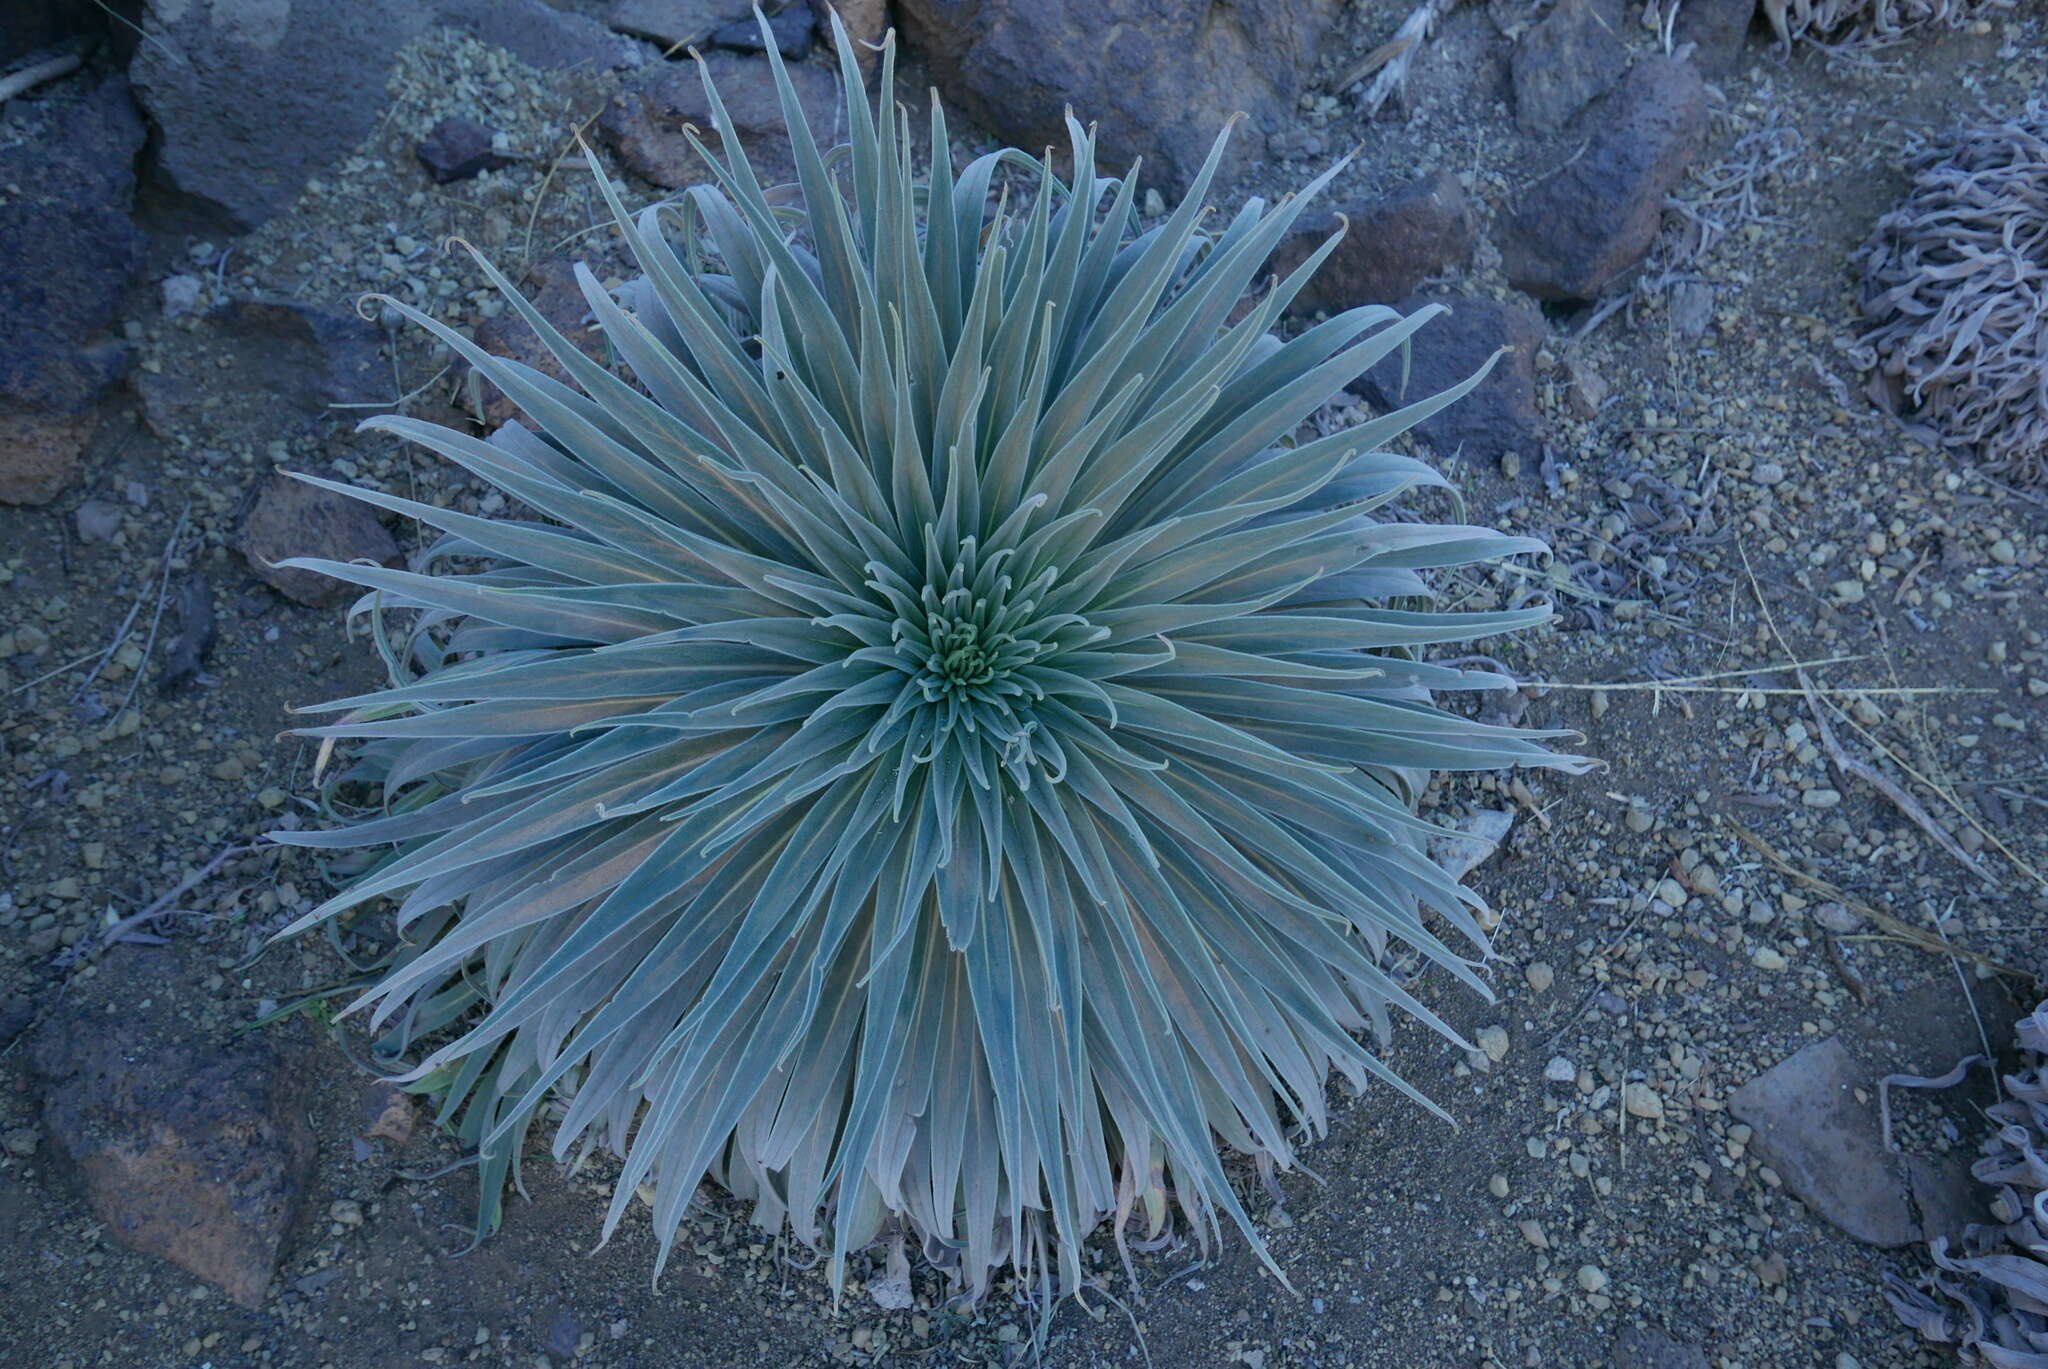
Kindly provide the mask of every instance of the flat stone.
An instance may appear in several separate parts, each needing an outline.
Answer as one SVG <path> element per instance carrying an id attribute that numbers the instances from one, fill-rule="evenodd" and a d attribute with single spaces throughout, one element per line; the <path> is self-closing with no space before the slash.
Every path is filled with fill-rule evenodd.
<path id="1" fill-rule="evenodd" d="M 1495 853 L 1514 825 L 1514 813 L 1509 810 L 1481 810 L 1464 816 L 1451 827 L 1430 838 L 1428 844 L 1429 857 L 1440 866 L 1451 879 L 1461 882 Z"/>
<path id="2" fill-rule="evenodd" d="M 1398 349 L 1373 368 L 1353 387 L 1383 411 L 1430 396 L 1466 380 L 1503 347 L 1511 348 L 1472 392 L 1419 424 L 1414 431 L 1442 457 L 1457 454 L 1489 465 L 1510 451 L 1532 455 L 1541 445 L 1543 425 L 1535 406 L 1534 355 L 1547 333 L 1543 320 L 1528 308 L 1469 298 L 1414 299 L 1397 306 L 1404 315 L 1432 302 L 1447 304 L 1451 310 L 1423 325 L 1412 337 L 1406 391 L 1401 387 L 1401 357 Z"/>
<path id="3" fill-rule="evenodd" d="M 752 6 L 743 0 L 615 0 L 605 16 L 610 28 L 652 41 L 666 49 L 681 50 L 706 43 L 715 32 L 750 15 Z"/>
<path id="4" fill-rule="evenodd" d="M 1974 1178 L 1971 1172 L 1971 1156 L 1965 1151 L 1936 1156 L 1909 1155 L 1903 1158 L 1913 1207 L 1920 1216 L 1920 1238 L 1926 1243 L 1945 1237 L 1953 1247 L 1959 1247 L 1965 1227 L 1991 1221 L 1987 1203 L 1994 1191 Z"/>
<path id="5" fill-rule="evenodd" d="M 41 1118 L 53 1148 L 76 1175 L 94 1215 L 115 1242 L 165 1259 L 223 1290 L 244 1308 L 260 1306 L 305 1195 L 315 1147 L 299 1098 L 301 1071 L 268 1043 L 249 1038 L 233 1046 L 154 1036 L 130 1020 L 97 1014 L 52 1020 L 35 1036 L 30 1059 L 47 1086 Z"/>
<path id="6" fill-rule="evenodd" d="M 1716 289 L 1710 282 L 1686 280 L 1673 283 L 1669 296 L 1668 313 L 1672 328 L 1682 337 L 1695 338 L 1703 335 L 1712 322 Z"/>
<path id="7" fill-rule="evenodd" d="M 90 544 L 108 541 L 119 531 L 126 514 L 119 504 L 99 499 L 87 499 L 74 512 L 75 528 L 80 542 Z"/>
<path id="8" fill-rule="evenodd" d="M 357 586 L 308 570 L 276 564 L 290 557 L 311 557 L 344 562 L 362 560 L 384 565 L 401 564 L 400 549 L 368 504 L 273 472 L 263 478 L 237 532 L 234 543 L 257 577 L 300 604 L 316 607 L 333 606 L 361 593 Z"/>
<path id="9" fill-rule="evenodd" d="M 1098 159 L 1119 174 L 1142 156 L 1144 182 L 1171 194 L 1185 189 L 1226 122 L 1240 112 L 1247 118 L 1226 155 L 1225 176 L 1254 162 L 1269 136 L 1299 123 L 1297 105 L 1347 0 L 1240 0 L 1214 5 L 1175 0 L 1094 0 L 1086 4 L 1019 3 L 1015 0 L 896 0 L 899 32 L 909 52 L 923 59 L 949 110 L 959 110 L 991 134 L 1026 150 L 1067 149 L 1066 110 L 1098 126 Z"/>
<path id="10" fill-rule="evenodd" d="M 1666 194 L 1680 180 L 1698 152 L 1708 122 L 1704 84 L 1690 63 L 1652 56 L 1636 62 L 1623 85 L 1587 113 L 1589 136 L 1583 151 L 1527 191 L 1502 225 L 1498 238 L 1506 274 L 1515 287 L 1544 300 L 1588 301 L 1597 297 L 1642 259 L 1658 235 Z"/>
<path id="11" fill-rule="evenodd" d="M 1875 1098 L 1868 1104 L 1857 1103 L 1854 1092 L 1859 1086 L 1874 1094 L 1876 1080 L 1860 1067 L 1840 1036 L 1832 1036 L 1806 1047 L 1736 1090 L 1729 1101 L 1735 1117 L 1755 1128 L 1751 1147 L 1778 1172 L 1790 1190 L 1822 1217 L 1860 1241 L 1886 1247 L 1918 1243 L 1922 1233 L 1892 1161 L 1883 1148 Z"/>
<path id="12" fill-rule="evenodd" d="M 1479 214 L 1454 173 L 1441 172 L 1409 184 L 1383 197 L 1356 201 L 1297 225 L 1276 248 L 1269 270 L 1282 278 L 1315 252 L 1338 226 L 1340 213 L 1347 222 L 1345 236 L 1297 296 L 1290 309 L 1298 313 L 1320 310 L 1333 313 L 1366 304 L 1392 304 L 1411 296 L 1428 277 L 1469 263 L 1477 243 Z"/>
<path id="13" fill-rule="evenodd" d="M 415 154 L 421 165 L 436 182 L 445 184 L 472 178 L 485 171 L 496 170 L 511 164 L 513 159 L 496 151 L 496 131 L 474 120 L 458 114 L 441 119 L 416 146 Z"/>
<path id="14" fill-rule="evenodd" d="M 1564 364 L 1568 381 L 1567 404 L 1573 416 L 1582 419 L 1590 419 L 1597 416 L 1611 392 L 1611 387 L 1586 358 L 1569 353 Z"/>
<path id="15" fill-rule="evenodd" d="M 1555 133 L 1588 104 L 1616 87 L 1627 67 L 1628 53 L 1617 32 L 1621 18 L 1618 7 L 1599 4 L 1594 0 L 1559 0 L 1555 7 L 1517 42 L 1510 61 L 1517 122 L 1524 131 L 1540 135 Z"/>
<path id="16" fill-rule="evenodd" d="M 607 107 L 600 120 L 600 131 L 632 172 L 659 186 L 672 189 L 710 179 L 711 173 L 684 136 L 684 128 L 691 125 L 706 148 L 716 155 L 724 152 L 722 138 L 712 127 L 711 110 L 695 63 L 670 63 L 656 66 L 631 81 Z M 768 58 L 714 52 L 704 59 L 741 144 L 764 184 L 785 183 L 795 178 L 782 111 Z M 832 73 L 812 64 L 789 67 L 788 75 L 814 131 L 824 138 L 838 123 L 840 99 L 838 84 Z"/>
<path id="17" fill-rule="evenodd" d="M 204 432 L 220 440 L 236 425 L 251 439 L 263 432 L 275 437 L 290 422 L 306 428 L 349 421 L 358 415 L 332 406 L 390 400 L 394 389 L 390 366 L 382 353 L 388 339 L 377 324 L 350 312 L 286 299 L 240 298 L 207 315 L 198 346 L 183 350 L 157 372 L 137 371 L 131 379 L 150 428 L 169 442 Z"/>

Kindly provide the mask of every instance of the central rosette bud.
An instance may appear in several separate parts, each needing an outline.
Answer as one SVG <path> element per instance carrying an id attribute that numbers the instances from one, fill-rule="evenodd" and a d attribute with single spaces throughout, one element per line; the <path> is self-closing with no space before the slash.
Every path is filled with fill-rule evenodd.
<path id="1" fill-rule="evenodd" d="M 1026 663 L 1036 655 L 1038 643 L 1019 644 L 1013 633 L 993 624 L 994 608 L 984 599 L 973 599 L 966 589 L 953 589 L 940 596 L 929 588 L 925 591 L 926 621 L 922 653 L 924 670 L 918 679 L 927 699 L 935 702 L 955 692 L 971 693 L 996 683 L 1011 667 Z M 911 655 L 921 654 L 913 645 Z"/>
<path id="2" fill-rule="evenodd" d="M 1081 615 L 1047 603 L 1060 576 L 1055 568 L 1045 567 L 1020 580 L 1012 551 L 985 552 L 971 537 L 944 551 L 934 537 L 928 542 L 921 586 L 910 583 L 872 562 L 868 584 L 889 604 L 890 645 L 886 650 L 907 679 L 884 719 L 883 732 L 899 725 L 907 728 L 904 759 L 914 768 L 951 754 L 980 783 L 999 765 L 1027 784 L 1033 772 L 1055 782 L 1065 774 L 1065 756 L 1046 739 L 1038 712 L 1067 652 L 1096 640 L 1102 634 Z M 861 653 L 873 661 L 883 652 Z"/>

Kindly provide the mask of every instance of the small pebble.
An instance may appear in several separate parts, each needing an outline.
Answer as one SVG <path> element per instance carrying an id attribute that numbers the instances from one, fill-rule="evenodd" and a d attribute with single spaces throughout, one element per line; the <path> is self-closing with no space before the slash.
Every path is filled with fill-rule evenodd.
<path id="1" fill-rule="evenodd" d="M 1838 934 L 1853 933 L 1862 923 L 1862 918 L 1839 903 L 1827 902 L 1815 906 L 1810 915 L 1815 922 L 1827 931 Z"/>
<path id="2" fill-rule="evenodd" d="M 1506 1030 L 1498 1025 L 1482 1028 L 1476 1035 L 1476 1044 L 1490 1062 L 1499 1063 L 1505 1058 L 1510 1048 L 1510 1039 Z"/>

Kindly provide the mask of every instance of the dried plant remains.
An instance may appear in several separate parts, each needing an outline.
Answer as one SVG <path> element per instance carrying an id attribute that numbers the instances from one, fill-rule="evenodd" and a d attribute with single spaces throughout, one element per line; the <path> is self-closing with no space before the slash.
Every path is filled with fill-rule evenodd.
<path id="1" fill-rule="evenodd" d="M 1894 41 L 1915 30 L 1935 24 L 1956 29 L 1988 15 L 2013 9 L 2016 0 L 1760 0 L 1761 7 L 1781 43 L 1802 40 L 1822 46 L 1883 44 Z"/>
<path id="2" fill-rule="evenodd" d="M 1862 251 L 1864 315 L 1874 326 L 1858 343 L 1857 362 L 1900 386 L 1905 400 L 1941 442 L 1970 447 L 1988 471 L 2035 484 L 2048 477 L 2048 104 L 2036 103 L 2012 121 L 1963 129 L 1943 137 L 1914 163 L 1912 191 L 1880 224 Z"/>
<path id="3" fill-rule="evenodd" d="M 365 997 L 388 1060 L 425 1052 L 409 1075 L 480 1154 L 487 1227 L 536 1115 L 556 1110 L 555 1153 L 606 1144 L 623 1156 L 605 1231 L 648 1185 L 663 1257 L 706 1176 L 829 1258 L 835 1288 L 849 1254 L 880 1238 L 911 1239 L 972 1298 L 1006 1265 L 1042 1292 L 1081 1285 L 1080 1243 L 1105 1216 L 1154 1236 L 1182 1223 L 1206 1244 L 1223 1218 L 1251 1233 L 1217 1144 L 1284 1166 L 1325 1123 L 1329 1072 L 1414 1093 L 1359 1038 L 1399 1009 L 1453 1035 L 1385 964 L 1398 946 L 1482 992 L 1480 901 L 1425 857 L 1416 801 L 1432 770 L 1574 765 L 1530 733 L 1435 707 L 1433 691 L 1506 687 L 1501 675 L 1425 662 L 1426 649 L 1533 626 L 1548 610 L 1442 611 L 1426 573 L 1539 550 L 1528 538 L 1387 516 L 1403 491 L 1442 480 L 1385 444 L 1478 381 L 1344 431 L 1299 437 L 1304 421 L 1430 319 L 1359 307 L 1281 341 L 1271 329 L 1332 245 L 1243 306 L 1306 198 L 1251 204 L 1205 228 L 1220 139 L 1183 206 L 1144 225 L 1135 181 L 1098 175 L 1090 133 L 1070 120 L 1072 180 L 1013 150 L 913 175 L 907 115 L 868 105 L 844 35 L 847 146 L 819 149 L 769 42 L 799 178 L 789 190 L 762 187 L 713 92 L 717 179 L 634 217 L 602 186 L 643 277 L 612 294 L 579 270 L 587 302 L 630 380 L 584 355 L 492 272 L 574 383 L 562 385 L 408 309 L 527 415 L 486 442 L 406 417 L 372 420 L 492 482 L 529 512 L 492 521 L 366 489 L 347 492 L 443 532 L 413 570 L 299 561 L 359 585 L 394 685 L 324 706 L 345 716 L 312 734 L 356 747 L 347 775 L 381 794 L 381 810 L 344 829 L 279 839 L 377 853 L 378 863 L 296 925 L 304 930 L 392 898 L 400 941 Z"/>
<path id="4" fill-rule="evenodd" d="M 1886 1298 L 1899 1318 L 1931 1342 L 1956 1346 L 1960 1364 L 2016 1369 L 2048 1363 L 2048 1197 L 2048 1002 L 2017 1024 L 2018 1044 L 2030 1061 L 2024 1070 L 2003 1079 L 2005 1099 L 1986 1110 L 1994 1127 L 1971 1171 L 1977 1180 L 1996 1189 L 1989 1203 L 1990 1222 L 1967 1225 L 1958 1250 L 1950 1250 L 1947 1238 L 1936 1238 L 1931 1249 L 1936 1268 L 1921 1287 L 1894 1274 L 1886 1275 Z"/>

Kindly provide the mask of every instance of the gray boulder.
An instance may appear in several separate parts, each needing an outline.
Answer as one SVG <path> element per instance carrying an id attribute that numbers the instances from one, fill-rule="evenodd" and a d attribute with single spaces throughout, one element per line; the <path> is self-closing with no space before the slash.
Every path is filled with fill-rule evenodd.
<path id="1" fill-rule="evenodd" d="M 0 200 L 0 257 L 8 266 L 0 275 L 0 400 L 39 410 L 73 413 L 92 401 L 118 373 L 117 350 L 93 345 L 114 320 L 126 288 L 142 260 L 144 237 L 129 220 L 135 190 L 134 159 L 146 135 L 123 80 L 113 76 L 96 85 L 56 93 L 29 117 L 34 121 L 19 139 L 0 149 L 0 185 L 10 189 Z"/>
<path id="2" fill-rule="evenodd" d="M 1696 158 L 1708 123 L 1704 83 L 1691 62 L 1653 56 L 1637 62 L 1620 88 L 1587 111 L 1588 137 L 1583 153 L 1527 190 L 1498 235 L 1505 270 L 1512 284 L 1541 300 L 1594 300 L 1642 259 L 1657 237 L 1665 198 Z"/>
<path id="3" fill-rule="evenodd" d="M 1402 385 L 1402 357 L 1398 351 L 1381 361 L 1353 386 L 1383 412 L 1425 398 L 1465 381 L 1504 347 L 1508 349 L 1481 383 L 1464 398 L 1424 420 L 1414 431 L 1441 457 L 1459 456 L 1490 463 L 1511 451 L 1532 459 L 1542 441 L 1543 427 L 1534 396 L 1534 355 L 1547 333 L 1543 320 L 1530 309 L 1476 298 L 1417 299 L 1399 305 L 1404 316 L 1432 302 L 1448 305 L 1450 311 L 1424 324 L 1411 338 L 1406 387 Z"/>
<path id="4" fill-rule="evenodd" d="M 1619 7 L 1590 0 L 1563 0 L 1517 42 L 1510 64 L 1518 124 L 1526 131 L 1542 135 L 1555 132 L 1592 101 L 1614 89 L 1627 69 L 1628 53 L 1618 34 L 1621 22 Z"/>
<path id="5" fill-rule="evenodd" d="M 353 0 L 346 4 L 277 0 L 262 5 L 194 3 L 190 0 L 153 0 L 144 17 L 146 40 L 137 50 L 131 70 L 140 99 L 161 136 L 155 174 L 168 206 L 233 231 L 246 231 L 288 207 L 308 179 L 359 145 L 383 117 L 385 83 L 397 51 L 432 25 L 459 25 L 543 71 L 635 65 L 640 50 L 593 20 L 554 9 L 539 0 Z"/>
<path id="6" fill-rule="evenodd" d="M 76 79 L 33 103 L 0 153 L 0 235 L 0 357 L 0 502 L 44 504 L 64 489 L 95 428 L 94 405 L 103 391 L 126 370 L 130 349 L 108 335 L 145 250 L 143 236 L 129 218 L 135 191 L 134 161 L 146 134 L 123 79 L 115 75 L 97 83 Z"/>
<path id="7" fill-rule="evenodd" d="M 1297 101 L 1344 0 L 1232 0 L 1228 3 L 1190 4 L 1183 0 L 1098 0 L 1089 4 L 1047 4 L 1040 0 L 899 0 L 896 13 L 908 48 L 924 60 L 944 99 L 996 135 L 1030 151 L 1068 146 L 1064 115 L 1070 105 L 1078 120 L 1099 124 L 1100 157 L 1118 172 L 1143 156 L 1146 182 L 1172 192 L 1186 187 L 1225 122 L 1241 110 L 1251 125 L 1233 138 L 1231 158 L 1239 165 L 1258 154 L 1267 137 L 1294 125 Z"/>

